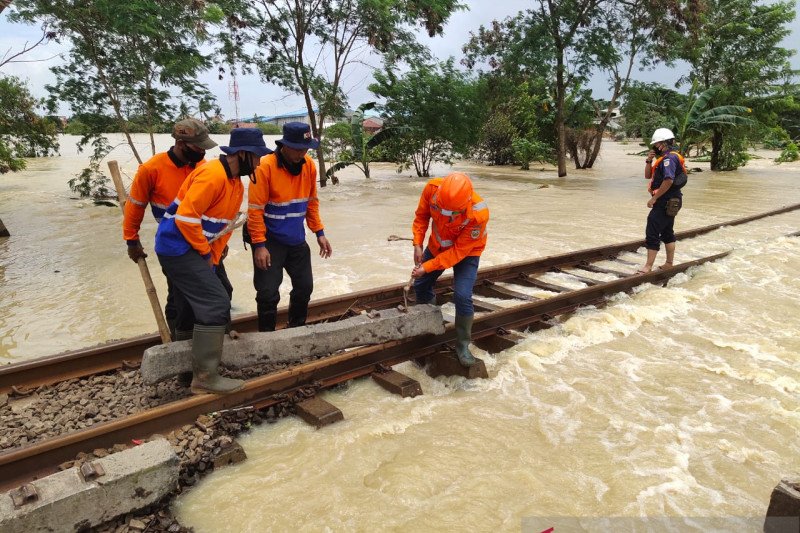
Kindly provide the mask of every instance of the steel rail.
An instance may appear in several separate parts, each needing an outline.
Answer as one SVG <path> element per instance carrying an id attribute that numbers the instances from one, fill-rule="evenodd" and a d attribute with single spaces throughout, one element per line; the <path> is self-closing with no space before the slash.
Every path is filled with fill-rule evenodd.
<path id="1" fill-rule="evenodd" d="M 249 380 L 242 390 L 228 395 L 197 395 L 76 432 L 0 453 L 0 489 L 9 488 L 54 471 L 56 465 L 74 458 L 79 452 L 106 447 L 170 430 L 193 422 L 201 414 L 250 405 L 261 407 L 280 402 L 275 396 L 289 393 L 301 387 L 319 385 L 324 389 L 345 381 L 370 374 L 380 368 L 433 354 L 455 341 L 455 330 L 451 323 L 442 335 L 429 335 L 352 350 Z M 558 315 L 570 312 L 583 305 L 598 303 L 610 295 L 629 290 L 642 283 L 660 283 L 692 267 L 725 257 L 729 251 L 644 274 L 639 274 L 559 294 L 549 298 L 476 316 L 473 326 L 473 339 L 478 340 L 503 334 L 509 329 L 520 329 L 531 325 L 535 327 Z"/>
<path id="2" fill-rule="evenodd" d="M 112 370 L 123 366 L 126 361 L 139 361 L 145 349 L 160 343 L 160 337 L 154 333 L 133 338 L 106 343 L 91 347 L 7 365 L 0 367 L 0 394 L 10 392 L 14 386 L 28 388 Z M 533 274 L 553 268 L 580 268 L 591 261 L 610 260 L 621 253 L 635 250 L 645 245 L 642 239 L 627 242 L 485 268 L 479 271 L 477 283 L 486 279 L 493 281 L 511 281 L 523 274 Z M 351 309 L 388 307 L 402 303 L 403 282 L 339 296 L 312 301 L 309 307 L 309 323 L 340 318 Z M 678 240 L 699 236 L 723 227 L 738 225 L 800 209 L 800 204 L 793 204 L 779 209 L 676 233 Z M 253 312 L 233 318 L 234 328 L 241 332 L 256 331 L 257 319 Z M 436 286 L 437 293 L 449 287 L 452 278 L 450 274 L 439 279 Z M 281 307 L 278 312 L 278 323 L 285 323 L 287 316 L 287 307 Z"/>

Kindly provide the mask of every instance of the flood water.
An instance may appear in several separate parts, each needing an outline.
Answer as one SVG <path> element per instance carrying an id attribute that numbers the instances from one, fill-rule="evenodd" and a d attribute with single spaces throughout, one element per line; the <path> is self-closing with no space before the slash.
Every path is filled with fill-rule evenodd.
<path id="1" fill-rule="evenodd" d="M 800 210 L 678 242 L 677 263 L 732 249 L 731 256 L 677 276 L 665 287 L 643 286 L 633 294 L 615 296 L 607 307 L 583 309 L 547 330 L 526 334 L 522 344 L 494 355 L 474 350 L 486 363 L 491 379 L 430 378 L 408 363 L 396 368 L 420 381 L 425 395 L 401 400 L 366 379 L 321 396 L 343 410 L 345 421 L 317 431 L 294 418 L 256 428 L 240 439 L 249 460 L 209 476 L 174 504 L 179 519 L 199 532 L 286 531 L 542 531 L 557 523 L 557 517 L 581 517 L 555 531 L 610 530 L 603 517 L 632 517 L 615 530 L 647 530 L 632 518 L 651 517 L 650 530 L 707 531 L 713 517 L 716 531 L 760 531 L 771 491 L 783 475 L 800 470 L 800 280 L 800 238 L 784 236 L 800 229 Z M 85 165 L 85 156 L 76 154 L 73 138 L 64 137 L 61 157 L 31 160 L 27 171 L 0 177 L 0 216 L 13 236 L 0 242 L 0 365 L 155 331 L 155 325 L 137 268 L 127 257 L 119 210 L 72 198 L 65 182 Z M 551 168 L 527 170 L 460 164 L 454 168 L 468 172 L 490 208 L 489 241 L 480 265 L 487 266 L 642 238 L 647 211 L 643 161 L 638 144 L 605 143 L 597 168 L 559 179 Z M 409 238 L 413 213 L 425 180 L 375 164 L 371 181 L 351 170 L 341 173 L 342 184 L 320 189 L 321 213 L 335 255 L 327 261 L 314 256 L 315 299 L 407 280 L 412 264 L 411 243 L 386 240 L 391 234 Z M 734 173 L 711 173 L 705 163 L 689 163 L 706 171 L 692 174 L 675 227 L 679 231 L 800 203 L 799 163 L 777 165 L 759 158 Z M 252 266 L 236 232 L 226 264 L 234 289 L 234 314 L 255 310 Z M 114 152 L 128 178 L 136 172 L 136 161 L 121 147 Z M 149 264 L 160 295 L 166 287 L 153 253 Z M 148 215 L 141 234 L 150 250 L 156 226 Z M 158 136 L 158 149 L 170 146 L 170 136 Z M 581 286 L 552 274 L 558 284 Z M 627 254 L 626 259 L 642 262 L 643 254 Z"/>

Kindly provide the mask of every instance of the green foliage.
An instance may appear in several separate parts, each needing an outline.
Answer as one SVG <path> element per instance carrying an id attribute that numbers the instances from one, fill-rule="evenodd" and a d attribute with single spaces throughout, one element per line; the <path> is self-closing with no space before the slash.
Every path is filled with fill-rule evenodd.
<path id="1" fill-rule="evenodd" d="M 78 193 L 80 197 L 90 197 L 98 201 L 110 198 L 116 198 L 116 194 L 112 193 L 108 176 L 105 175 L 100 166 L 105 156 L 110 152 L 112 148 L 105 137 L 101 136 L 92 138 L 93 155 L 90 158 L 90 165 L 68 181 L 68 186 L 73 192 Z M 81 148 L 86 144 L 82 141 L 80 145 Z"/>
<path id="2" fill-rule="evenodd" d="M 541 141 L 522 138 L 515 138 L 512 142 L 515 160 L 520 164 L 522 170 L 530 170 L 530 161 L 548 161 L 552 160 L 552 153 L 551 148 Z"/>
<path id="3" fill-rule="evenodd" d="M 282 128 L 274 123 L 267 123 L 259 122 L 256 126 L 261 130 L 264 135 L 278 135 L 282 134 Z"/>
<path id="4" fill-rule="evenodd" d="M 351 125 L 346 122 L 338 122 L 325 129 L 325 134 L 322 141 L 324 152 L 332 157 L 336 161 L 347 161 L 349 156 L 352 152 L 352 132 Z"/>
<path id="5" fill-rule="evenodd" d="M 518 131 L 513 124 L 509 115 L 497 107 L 483 125 L 481 129 L 481 133 L 480 142 L 478 146 L 478 157 L 495 165 L 504 165 L 513 162 L 515 157 L 514 152 L 513 142 L 518 134 Z"/>
<path id="6" fill-rule="evenodd" d="M 217 120 L 213 120 L 215 121 L 207 122 L 206 124 L 211 134 L 227 134 L 231 132 L 232 127 L 229 123 Z"/>
<path id="7" fill-rule="evenodd" d="M 53 121 L 43 118 L 36 113 L 42 102 L 33 97 L 24 83 L 17 78 L 2 76 L 0 80 L 0 174 L 24 169 L 26 165 L 24 159 L 55 154 L 58 150 L 56 125 Z"/>
<path id="8" fill-rule="evenodd" d="M 259 31 L 255 37 L 262 51 L 253 58 L 262 79 L 304 97 L 314 135 L 322 139 L 321 126 L 326 117 L 344 117 L 347 99 L 341 85 L 346 73 L 354 64 L 363 63 L 370 52 L 393 64 L 402 61 L 414 63 L 426 57 L 425 49 L 417 42 L 415 26 L 422 25 L 430 37 L 440 34 L 451 13 L 463 7 L 455 0 L 322 0 L 311 2 L 298 2 L 294 0 L 262 1 L 256 14 Z M 324 152 L 320 149 L 320 183 L 324 187 L 326 174 Z M 314 110 L 315 103 L 319 110 L 319 125 Z M 330 61 L 319 61 L 320 56 Z"/>
<path id="9" fill-rule="evenodd" d="M 715 170 L 726 171 L 734 170 L 740 167 L 745 166 L 750 157 L 747 152 L 748 143 L 747 138 L 747 131 L 735 130 L 724 136 L 716 161 Z M 712 152 L 712 165 L 714 162 L 714 155 Z"/>
<path id="10" fill-rule="evenodd" d="M 771 128 L 766 128 L 762 138 L 764 147 L 770 149 L 779 150 L 787 146 L 788 143 L 791 142 L 791 138 L 786 130 L 779 126 L 775 126 Z"/>
<path id="11" fill-rule="evenodd" d="M 800 151 L 795 143 L 790 141 L 784 148 L 778 158 L 774 159 L 777 163 L 797 161 L 800 157 Z"/>
<path id="12" fill-rule="evenodd" d="M 329 142 L 332 147 L 336 146 L 339 150 L 336 163 L 327 170 L 328 177 L 336 183 L 335 172 L 351 165 L 357 166 L 364 174 L 366 178 L 370 178 L 370 162 L 374 160 L 373 155 L 373 150 L 383 143 L 392 139 L 402 132 L 397 127 L 385 127 L 374 135 L 370 135 L 363 129 L 364 112 L 375 107 L 375 102 L 369 102 L 361 105 L 353 114 L 349 125 L 344 124 L 347 128 L 335 125 L 331 127 L 335 130 L 329 133 L 332 137 Z"/>
<path id="13" fill-rule="evenodd" d="M 763 3 L 756 0 L 709 0 L 703 3 L 697 21 L 697 39 L 684 49 L 683 57 L 694 65 L 691 74 L 684 82 L 692 82 L 692 93 L 714 88 L 713 101 L 707 108 L 722 108 L 726 106 L 746 107 L 753 110 L 751 121 L 771 126 L 780 120 L 782 104 L 792 104 L 787 97 L 790 81 L 794 75 L 788 60 L 795 51 L 782 46 L 790 33 L 789 24 L 795 17 L 794 2 L 782 1 Z M 716 124 L 711 126 L 712 159 L 711 166 L 713 170 L 733 167 L 742 160 L 742 155 L 731 156 L 745 142 L 739 138 L 726 144 L 726 136 L 745 137 L 742 126 L 749 127 L 753 124 Z M 760 130 L 750 129 L 754 133 Z"/>
<path id="14" fill-rule="evenodd" d="M 620 109 L 621 114 L 624 118 L 623 126 L 625 133 L 628 137 L 641 137 L 648 140 L 653 131 L 658 128 L 663 127 L 669 128 L 675 131 L 678 125 L 676 118 L 686 102 L 686 96 L 657 83 L 632 82 L 626 93 L 625 99 Z"/>
<path id="15" fill-rule="evenodd" d="M 434 161 L 449 163 L 455 154 L 465 154 L 476 143 L 485 112 L 485 108 L 480 100 L 480 84 L 454 67 L 452 59 L 436 65 L 419 64 L 398 79 L 390 67 L 386 73 L 375 72 L 376 82 L 368 87 L 372 92 L 386 100 L 382 109 L 391 127 L 402 133 L 388 142 L 394 155 L 400 162 L 401 170 L 413 164 L 418 176 L 429 176 L 430 167 Z"/>

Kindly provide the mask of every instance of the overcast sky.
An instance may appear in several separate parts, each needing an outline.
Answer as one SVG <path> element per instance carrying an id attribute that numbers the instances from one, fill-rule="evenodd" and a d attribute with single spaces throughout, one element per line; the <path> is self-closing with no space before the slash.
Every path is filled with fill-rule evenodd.
<path id="1" fill-rule="evenodd" d="M 429 38 L 424 32 L 420 32 L 420 40 L 430 48 L 436 57 L 443 60 L 451 56 L 458 58 L 462 56 L 461 48 L 467 42 L 470 33 L 494 20 L 501 20 L 535 4 L 530 0 L 463 0 L 470 10 L 454 14 L 441 37 Z M 291 94 L 275 86 L 263 83 L 255 76 L 245 76 L 238 79 L 240 98 L 239 109 L 240 118 L 247 119 L 255 114 L 271 116 L 305 108 L 301 97 Z M 49 43 L 24 56 L 28 62 L 5 65 L 2 73 L 14 75 L 28 81 L 31 91 L 37 96 L 46 96 L 45 84 L 54 83 L 54 77 L 48 69 L 62 60 L 57 55 L 67 52 L 67 46 Z M 10 10 L 6 9 L 0 17 L 0 56 L 8 50 L 19 51 L 26 41 L 30 42 L 39 39 L 38 27 L 8 23 L 6 15 Z M 344 81 L 344 89 L 349 97 L 351 107 L 356 108 L 359 104 L 375 99 L 366 88 L 372 80 L 370 68 L 363 67 L 352 71 Z M 229 96 L 230 78 L 218 81 L 216 71 L 203 74 L 201 78 L 216 96 L 226 118 L 230 118 L 235 115 L 233 102 Z M 633 78 L 645 81 L 658 81 L 671 86 L 684 72 L 685 68 L 667 69 L 662 68 L 657 71 L 635 71 Z M 784 46 L 795 48 L 800 40 L 800 6 L 797 6 L 798 15 L 791 25 L 792 35 L 785 41 Z M 596 76 L 590 84 L 596 98 L 608 97 L 607 82 L 600 76 Z M 796 54 L 792 59 L 793 68 L 800 69 L 800 58 Z M 59 113 L 65 115 L 71 114 L 65 106 Z M 372 59 L 372 66 L 379 67 L 379 61 Z"/>

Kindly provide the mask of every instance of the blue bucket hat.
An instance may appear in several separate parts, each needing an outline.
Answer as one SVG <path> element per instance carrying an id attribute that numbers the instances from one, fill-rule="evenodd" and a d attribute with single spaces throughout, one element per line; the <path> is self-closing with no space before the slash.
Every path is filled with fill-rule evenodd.
<path id="1" fill-rule="evenodd" d="M 226 154 L 231 155 L 241 151 L 248 151 L 262 157 L 273 152 L 273 150 L 267 148 L 263 137 L 263 132 L 257 128 L 233 128 L 230 133 L 230 139 L 229 146 L 221 146 L 220 150 Z"/>
<path id="2" fill-rule="evenodd" d="M 316 149 L 319 145 L 319 141 L 312 136 L 310 126 L 301 122 L 290 122 L 283 125 L 283 137 L 275 142 L 278 145 L 284 145 L 290 148 L 299 150 L 308 149 Z"/>

